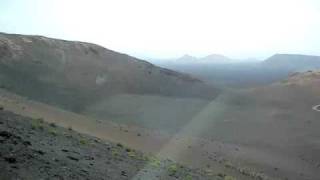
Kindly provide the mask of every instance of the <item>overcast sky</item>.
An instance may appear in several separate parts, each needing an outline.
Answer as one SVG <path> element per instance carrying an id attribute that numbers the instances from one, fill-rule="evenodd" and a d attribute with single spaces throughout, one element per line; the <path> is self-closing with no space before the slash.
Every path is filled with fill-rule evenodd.
<path id="1" fill-rule="evenodd" d="M 126 53 L 142 58 L 169 58 L 188 54 L 196 56 L 203 56 L 213 53 L 222 54 L 235 58 L 255 57 L 264 58 L 275 53 L 295 53 L 320 55 L 320 0 L 314 0 L 50 0 L 0 0 L 0 31 L 10 33 L 35 34 L 58 38 L 91 42 L 102 45 L 107 48 Z"/>

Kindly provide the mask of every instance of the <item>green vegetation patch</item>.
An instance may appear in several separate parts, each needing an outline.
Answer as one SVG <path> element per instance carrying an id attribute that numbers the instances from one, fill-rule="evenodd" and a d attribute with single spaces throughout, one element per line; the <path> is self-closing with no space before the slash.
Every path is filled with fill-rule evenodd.
<path id="1" fill-rule="evenodd" d="M 113 148 L 111 152 L 112 156 L 119 156 L 120 155 L 120 151 L 118 149 L 114 148 Z"/>
<path id="2" fill-rule="evenodd" d="M 182 179 L 185 180 L 193 180 L 193 177 L 191 175 L 187 175 Z"/>
<path id="3" fill-rule="evenodd" d="M 169 175 L 175 175 L 176 174 L 178 170 L 178 166 L 175 164 L 173 164 L 168 167 L 168 171 Z"/>
<path id="4" fill-rule="evenodd" d="M 236 178 L 232 176 L 227 175 L 227 176 L 224 177 L 224 180 L 236 180 Z"/>
<path id="5" fill-rule="evenodd" d="M 50 127 L 49 132 L 50 134 L 54 136 L 57 136 L 58 135 L 57 131 L 51 128 Z"/>
<path id="6" fill-rule="evenodd" d="M 88 143 L 89 142 L 85 139 L 80 139 L 79 142 L 81 145 L 87 145 Z"/>
<path id="7" fill-rule="evenodd" d="M 161 162 L 160 159 L 156 158 L 158 157 L 152 156 L 148 156 L 147 158 L 147 162 L 148 160 L 149 162 L 152 167 L 159 168 L 161 166 Z"/>
<path id="8" fill-rule="evenodd" d="M 38 119 L 33 119 L 31 123 L 31 128 L 34 130 L 38 129 L 43 130 L 44 128 L 44 120 L 41 118 L 36 118 Z"/>

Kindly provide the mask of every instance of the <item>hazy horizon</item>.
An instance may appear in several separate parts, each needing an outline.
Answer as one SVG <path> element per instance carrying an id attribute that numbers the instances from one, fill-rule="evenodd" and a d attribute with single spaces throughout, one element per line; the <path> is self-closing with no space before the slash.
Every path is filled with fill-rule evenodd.
<path id="1" fill-rule="evenodd" d="M 318 47 L 320 40 L 318 33 L 320 29 L 320 3 L 315 0 L 267 0 L 259 1 L 249 0 L 237 1 L 233 0 L 221 1 L 197 1 L 193 0 L 187 1 L 152 1 L 148 0 L 130 1 L 123 0 L 113 1 L 71 1 L 5 0 L 0 3 L 0 31 L 7 33 L 41 35 L 61 39 L 83 41 L 98 44 L 110 49 L 145 59 L 168 59 L 177 58 L 187 54 L 198 57 L 202 57 L 212 54 L 221 54 L 234 59 L 245 59 L 249 58 L 264 59 L 277 53 L 319 55 Z"/>

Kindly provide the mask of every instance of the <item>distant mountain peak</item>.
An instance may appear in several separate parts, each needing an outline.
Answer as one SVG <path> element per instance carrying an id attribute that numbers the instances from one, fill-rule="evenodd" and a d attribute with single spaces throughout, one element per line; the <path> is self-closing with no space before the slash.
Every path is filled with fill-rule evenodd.
<path id="1" fill-rule="evenodd" d="M 201 58 L 202 60 L 215 61 L 230 61 L 231 59 L 223 55 L 217 54 L 211 54 L 205 57 Z"/>
<path id="2" fill-rule="evenodd" d="M 177 59 L 179 60 L 195 60 L 199 59 L 195 57 L 187 54 L 186 54 L 181 57 Z"/>

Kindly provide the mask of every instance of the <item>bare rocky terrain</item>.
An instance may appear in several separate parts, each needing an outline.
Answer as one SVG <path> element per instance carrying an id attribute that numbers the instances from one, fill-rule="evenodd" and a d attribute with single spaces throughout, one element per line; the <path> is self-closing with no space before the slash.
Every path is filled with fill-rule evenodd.
<path id="1" fill-rule="evenodd" d="M 217 179 L 215 180 L 233 178 L 224 174 L 210 174 L 200 170 L 195 170 L 176 163 L 170 160 L 163 160 L 151 155 L 147 155 L 118 143 L 113 143 L 79 133 L 70 129 L 61 128 L 52 123 L 47 123 L 40 119 L 33 119 L 20 116 L 7 111 L 0 110 L 0 177 L 2 180 L 21 179 L 25 180 L 44 179 L 128 179 L 187 179 Z"/>

